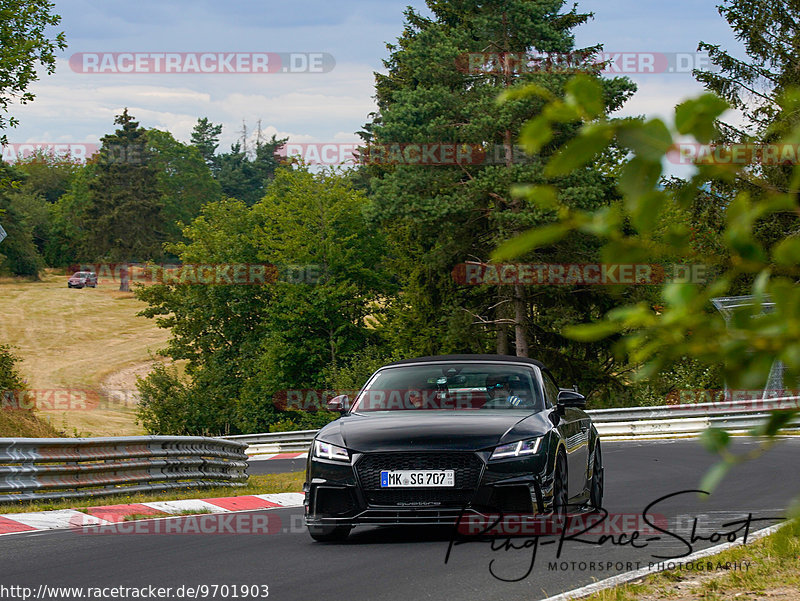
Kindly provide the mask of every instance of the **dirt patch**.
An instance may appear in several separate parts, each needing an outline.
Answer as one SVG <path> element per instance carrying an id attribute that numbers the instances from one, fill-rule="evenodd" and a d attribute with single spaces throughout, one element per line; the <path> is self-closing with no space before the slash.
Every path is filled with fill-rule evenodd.
<path id="1" fill-rule="evenodd" d="M 125 368 L 107 375 L 101 382 L 99 387 L 101 393 L 104 397 L 108 398 L 110 403 L 118 403 L 128 408 L 135 409 L 139 401 L 140 396 L 136 386 L 137 378 L 144 378 L 151 371 L 157 362 L 153 361 L 149 361 Z"/>

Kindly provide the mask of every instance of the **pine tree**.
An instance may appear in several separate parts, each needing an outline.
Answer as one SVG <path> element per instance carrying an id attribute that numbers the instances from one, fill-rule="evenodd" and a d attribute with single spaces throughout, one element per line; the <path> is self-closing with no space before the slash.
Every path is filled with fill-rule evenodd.
<path id="1" fill-rule="evenodd" d="M 115 124 L 122 126 L 115 133 L 104 136 L 95 169 L 95 175 L 90 184 L 92 207 L 88 212 L 91 230 L 89 243 L 91 257 L 117 262 L 143 261 L 157 259 L 163 255 L 161 246 L 165 238 L 164 227 L 161 217 L 162 206 L 156 168 L 152 165 L 146 133 L 126 110 L 115 118 Z"/>
<path id="2" fill-rule="evenodd" d="M 396 306 L 391 330 L 397 332 L 395 343 L 408 353 L 491 350 L 526 355 L 532 345 L 537 355 L 562 364 L 564 352 L 589 363 L 590 356 L 585 349 L 564 350 L 567 344 L 558 331 L 566 319 L 594 314 L 610 304 L 608 296 L 596 290 L 575 291 L 564 286 L 525 290 L 522 286 L 466 287 L 456 284 L 450 274 L 455 266 L 466 261 L 486 261 L 496 245 L 534 224 L 553 221 L 555 216 L 508 192 L 518 182 L 549 184 L 542 171 L 551 150 L 570 137 L 576 128 L 565 127 L 541 154 L 521 161 L 514 147 L 524 123 L 539 113 L 545 103 L 542 98 L 520 97 L 498 106 L 497 95 L 534 83 L 561 97 L 571 69 L 512 69 L 505 58 L 537 52 L 563 56 L 588 56 L 600 48 L 575 49 L 572 29 L 591 17 L 573 9 L 563 13 L 564 2 L 557 0 L 428 1 L 432 19 L 407 9 L 405 30 L 385 64 L 389 74 L 376 74 L 378 112 L 361 135 L 371 145 L 439 142 L 478 145 L 488 151 L 485 163 L 453 166 L 377 165 L 368 167 L 374 219 L 386 228 L 394 245 L 397 273 L 404 291 Z M 594 165 L 562 178 L 567 184 L 565 201 L 587 207 L 612 203 L 617 196 L 612 178 Z M 577 235 L 538 254 L 522 258 L 532 262 L 589 262 L 596 248 Z M 635 89 L 630 80 L 602 79 L 604 95 L 596 100 L 603 113 L 619 108 Z M 463 68 L 477 52 L 491 54 L 499 68 L 474 71 Z M 583 66 L 599 79 L 599 68 Z"/>
<path id="3" fill-rule="evenodd" d="M 273 135 L 268 142 L 258 142 L 255 147 L 254 156 L 250 156 L 239 142 L 231 146 L 230 152 L 221 154 L 216 157 L 218 168 L 217 177 L 222 189 L 222 193 L 226 196 L 244 201 L 248 205 L 253 205 L 263 197 L 268 183 L 274 178 L 276 170 L 281 163 L 281 158 L 278 154 L 278 150 L 285 144 L 288 138 L 278 139 Z"/>
<path id="4" fill-rule="evenodd" d="M 197 123 L 193 129 L 191 137 L 191 143 L 199 150 L 202 157 L 208 167 L 216 174 L 217 164 L 215 153 L 219 143 L 219 137 L 222 132 L 222 125 L 216 125 L 210 122 L 208 118 L 204 117 L 198 119 Z"/>
<path id="5" fill-rule="evenodd" d="M 781 102 L 782 95 L 800 93 L 800 0 L 726 0 L 717 7 L 747 51 L 747 59 L 738 59 L 718 45 L 701 42 L 697 50 L 708 52 L 711 62 L 718 68 L 714 71 L 694 70 L 694 76 L 709 89 L 725 99 L 744 116 L 743 128 L 720 121 L 716 122 L 721 133 L 716 142 L 740 144 L 772 144 L 785 137 L 800 121 L 795 102 Z M 791 187 L 792 166 L 783 164 L 760 164 L 756 163 L 739 173 L 735 180 L 717 179 L 710 186 L 713 202 L 725 206 L 740 192 L 745 191 L 757 201 L 766 197 L 770 190 L 789 191 Z M 800 232 L 800 217 L 793 211 L 784 211 L 758 220 L 753 227 L 754 238 L 766 247 Z M 724 224 L 719 219 L 716 226 L 721 230 Z M 747 285 L 749 278 L 741 278 L 742 285 Z"/>
<path id="6" fill-rule="evenodd" d="M 782 114 L 777 100 L 782 93 L 800 84 L 800 2 L 796 0 L 725 0 L 718 8 L 719 13 L 729 23 L 737 39 L 744 43 L 748 59 L 738 59 L 719 46 L 701 41 L 697 50 L 708 52 L 710 60 L 718 70 L 694 70 L 696 79 L 725 99 L 735 108 L 740 110 L 746 119 L 745 130 L 728 124 L 723 124 L 723 132 L 728 141 L 740 141 L 752 137 L 764 136 L 770 127 L 773 131 L 775 122 L 789 119 L 789 115 Z"/>

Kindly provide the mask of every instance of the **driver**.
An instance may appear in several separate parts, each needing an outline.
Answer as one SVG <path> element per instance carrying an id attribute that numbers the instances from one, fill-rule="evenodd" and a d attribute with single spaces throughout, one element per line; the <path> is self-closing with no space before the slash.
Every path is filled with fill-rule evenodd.
<path id="1" fill-rule="evenodd" d="M 487 404 L 497 401 L 504 401 L 514 407 L 518 407 L 523 402 L 520 397 L 511 394 L 511 388 L 508 376 L 489 374 L 486 379 L 486 388 L 488 396 Z"/>
<path id="2" fill-rule="evenodd" d="M 407 408 L 422 409 L 424 404 L 423 394 L 421 389 L 417 388 L 418 389 L 411 389 L 407 391 L 407 396 L 408 404 Z"/>

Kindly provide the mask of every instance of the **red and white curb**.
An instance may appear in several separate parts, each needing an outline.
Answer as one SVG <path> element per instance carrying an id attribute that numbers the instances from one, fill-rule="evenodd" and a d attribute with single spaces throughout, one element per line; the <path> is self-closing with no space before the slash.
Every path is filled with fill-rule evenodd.
<path id="1" fill-rule="evenodd" d="M 269 460 L 276 459 L 295 459 L 304 458 L 307 456 L 307 452 L 298 453 L 294 452 L 290 453 L 256 454 L 248 456 L 248 460 L 251 461 Z"/>
<path id="2" fill-rule="evenodd" d="M 231 497 L 167 501 L 92 507 L 87 508 L 83 511 L 69 509 L 38 512 L 0 514 L 0 535 L 47 530 L 114 524 L 125 521 L 126 517 L 136 515 L 146 515 L 155 518 L 168 517 L 175 514 L 185 515 L 191 511 L 206 513 L 223 513 L 292 507 L 302 507 L 304 498 L 303 493 L 276 493 Z"/>

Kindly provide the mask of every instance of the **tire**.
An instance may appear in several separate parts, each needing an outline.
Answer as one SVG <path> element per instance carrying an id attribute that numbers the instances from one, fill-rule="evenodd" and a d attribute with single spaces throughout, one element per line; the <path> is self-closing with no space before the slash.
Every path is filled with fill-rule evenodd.
<path id="1" fill-rule="evenodd" d="M 602 460 L 601 448 L 599 442 L 595 445 L 593 469 L 590 492 L 590 504 L 593 509 L 598 510 L 602 508 L 604 488 L 604 470 Z"/>
<path id="2" fill-rule="evenodd" d="M 309 535 L 316 541 L 321 542 L 340 542 L 346 540 L 352 528 L 351 526 L 308 526 Z"/>
<path id="3" fill-rule="evenodd" d="M 559 527 L 565 523 L 568 507 L 568 492 L 567 467 L 566 460 L 563 453 L 559 453 L 557 457 L 554 477 L 553 500 L 553 515 Z"/>

